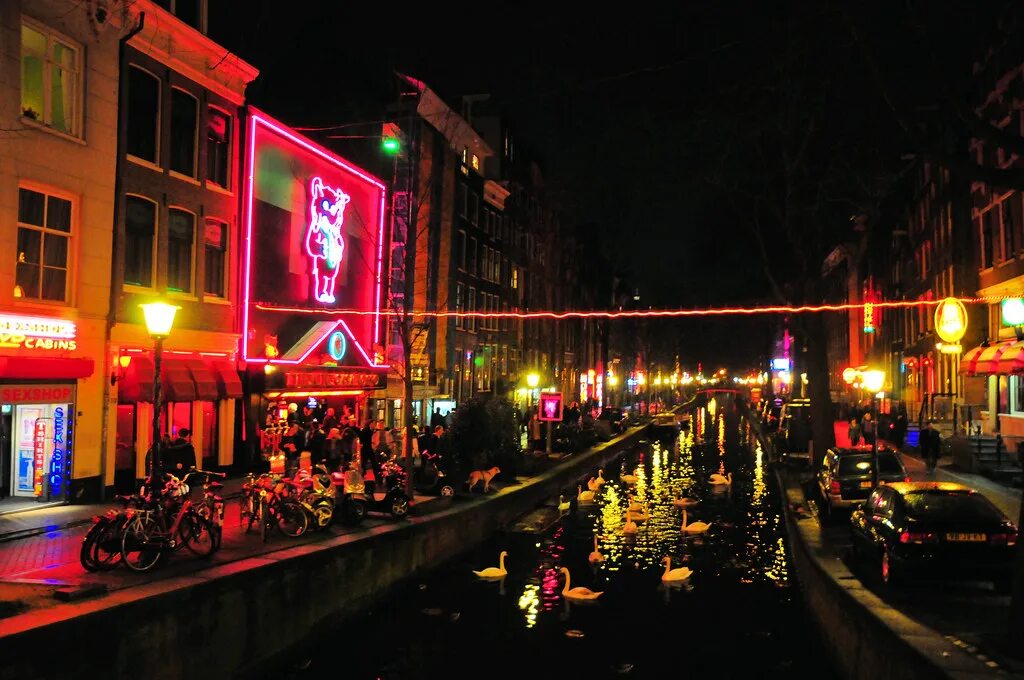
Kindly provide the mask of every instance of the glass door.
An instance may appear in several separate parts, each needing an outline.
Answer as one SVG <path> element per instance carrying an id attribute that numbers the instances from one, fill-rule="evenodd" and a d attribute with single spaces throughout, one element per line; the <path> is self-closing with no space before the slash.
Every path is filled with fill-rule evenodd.
<path id="1" fill-rule="evenodd" d="M 42 483 L 45 468 L 48 434 L 52 426 L 52 410 L 49 404 L 15 404 L 12 442 L 12 480 L 11 495 L 19 497 L 37 497 L 37 480 Z M 37 468 L 41 477 L 37 479 Z"/>

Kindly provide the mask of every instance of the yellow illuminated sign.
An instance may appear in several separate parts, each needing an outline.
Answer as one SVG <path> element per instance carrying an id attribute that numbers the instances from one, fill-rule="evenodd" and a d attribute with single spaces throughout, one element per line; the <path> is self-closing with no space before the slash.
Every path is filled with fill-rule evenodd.
<path id="1" fill-rule="evenodd" d="M 966 308 L 960 300 L 952 297 L 948 297 L 940 302 L 935 311 L 934 324 L 938 336 L 947 343 L 956 344 L 965 334 L 968 322 Z"/>

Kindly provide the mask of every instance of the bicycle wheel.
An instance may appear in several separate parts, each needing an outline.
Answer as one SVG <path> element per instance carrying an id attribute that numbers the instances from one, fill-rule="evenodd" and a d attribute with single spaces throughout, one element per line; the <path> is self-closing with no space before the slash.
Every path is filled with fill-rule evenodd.
<path id="1" fill-rule="evenodd" d="M 80 551 L 80 562 L 87 571 L 94 572 L 99 570 L 93 556 L 94 545 L 100 540 L 100 537 L 110 520 L 105 517 L 100 517 L 97 521 L 89 530 L 83 539 Z"/>
<path id="2" fill-rule="evenodd" d="M 191 512 L 181 519 L 178 529 L 179 539 L 191 553 L 201 557 L 207 557 L 213 554 L 219 546 L 212 523 L 210 520 L 197 513 Z"/>
<path id="3" fill-rule="evenodd" d="M 269 506 L 266 497 L 261 495 L 258 507 L 258 519 L 260 526 L 260 535 L 263 542 L 267 542 L 269 535 L 268 529 L 273 525 L 270 525 L 271 520 Z"/>
<path id="4" fill-rule="evenodd" d="M 309 517 L 301 505 L 294 501 L 287 499 L 281 499 L 276 508 L 277 524 L 282 533 L 291 537 L 298 537 L 305 533 L 309 524 Z"/>
<path id="5" fill-rule="evenodd" d="M 146 572 L 153 568 L 160 562 L 163 555 L 159 524 L 148 513 L 143 516 L 131 520 L 127 522 L 121 535 L 121 552 L 123 562 L 132 570 L 138 572 Z"/>
<path id="6" fill-rule="evenodd" d="M 125 521 L 125 515 L 121 513 L 113 518 L 109 518 L 103 529 L 92 546 L 91 558 L 98 570 L 110 570 L 116 568 L 122 559 L 120 540 Z"/>

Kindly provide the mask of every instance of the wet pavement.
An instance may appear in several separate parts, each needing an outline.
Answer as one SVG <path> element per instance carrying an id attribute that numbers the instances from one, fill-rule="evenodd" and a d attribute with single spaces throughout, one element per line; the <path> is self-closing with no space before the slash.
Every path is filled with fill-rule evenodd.
<path id="1" fill-rule="evenodd" d="M 310 678 L 327 673 L 341 673 L 350 678 L 545 677 L 794 677 L 831 675 L 829 661 L 802 603 L 787 559 L 787 540 L 776 485 L 765 460 L 726 403 L 720 404 L 717 420 L 705 410 L 695 420 L 695 433 L 684 432 L 677 440 L 640 446 L 603 471 L 606 482 L 591 504 L 576 502 L 576 489 L 565 489 L 569 509 L 559 511 L 557 499 L 497 533 L 485 544 L 457 557 L 440 569 L 416 577 L 394 589 L 369 612 L 343 624 L 314 631 L 305 644 L 266 669 L 268 677 Z M 699 501 L 687 511 L 688 521 L 711 524 L 703 535 L 681 532 L 681 511 L 672 501 L 684 494 Z M 577 602 L 563 596 L 567 567 L 573 588 L 580 586 L 603 593 L 594 601 Z M 687 567 L 693 573 L 681 584 L 663 584 L 664 557 L 671 557 L 671 568 Z M 471 572 L 499 565 L 499 552 L 506 551 L 506 576 L 497 580 L 482 580 Z M 642 506 L 636 534 L 625 533 L 625 511 L 630 502 Z M 732 472 L 732 486 L 711 486 L 709 476 Z M 595 535 L 603 561 L 591 563 Z M 622 474 L 635 476 L 635 484 L 620 479 Z"/>

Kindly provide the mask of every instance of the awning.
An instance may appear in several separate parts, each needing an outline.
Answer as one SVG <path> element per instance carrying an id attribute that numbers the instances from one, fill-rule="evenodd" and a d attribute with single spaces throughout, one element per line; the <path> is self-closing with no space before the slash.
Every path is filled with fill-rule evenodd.
<path id="1" fill-rule="evenodd" d="M 241 381 L 237 370 L 232 362 L 228 361 L 215 361 L 211 364 L 215 372 L 219 387 L 219 393 L 221 398 L 239 398 L 243 396 L 243 390 Z"/>
<path id="2" fill-rule="evenodd" d="M 165 356 L 161 360 L 162 372 L 162 400 L 166 402 L 188 402 L 197 400 L 197 390 L 186 360 L 178 358 L 169 358 Z"/>
<path id="3" fill-rule="evenodd" d="M 985 348 L 981 346 L 971 349 L 961 356 L 959 373 L 963 375 L 971 376 L 975 375 L 975 368 L 978 359 L 981 353 Z"/>
<path id="4" fill-rule="evenodd" d="M 187 362 L 195 387 L 197 399 L 201 401 L 216 401 L 219 397 L 219 386 L 212 367 L 201 359 L 195 358 L 187 360 Z"/>
<path id="5" fill-rule="evenodd" d="M 152 360 L 146 356 L 133 355 L 123 377 L 118 380 L 118 403 L 152 402 L 154 367 Z"/>
<path id="6" fill-rule="evenodd" d="M 1005 375 L 1024 374 L 1024 342 L 1015 340 L 1010 340 L 991 344 L 987 347 L 983 346 L 976 347 L 965 353 L 961 359 L 959 374 L 970 376 Z"/>
<path id="7" fill-rule="evenodd" d="M 0 362 L 0 378 L 19 379 L 75 379 L 87 377 L 94 373 L 94 360 L 90 358 L 70 358 L 20 357 L 1 357 Z"/>

